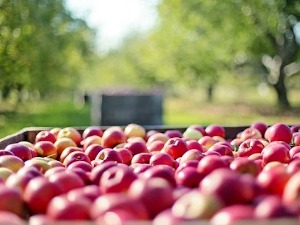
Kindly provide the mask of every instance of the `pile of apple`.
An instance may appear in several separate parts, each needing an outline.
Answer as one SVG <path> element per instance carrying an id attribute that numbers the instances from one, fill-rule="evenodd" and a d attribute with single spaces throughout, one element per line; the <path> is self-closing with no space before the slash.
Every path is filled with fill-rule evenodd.
<path id="1" fill-rule="evenodd" d="M 87 221 L 110 225 L 117 225 L 140 221 L 156 225 L 168 225 L 206 221 L 211 224 L 231 224 L 242 221 L 264 221 L 287 218 L 293 224 L 299 223 L 300 215 L 300 125 L 289 126 L 283 123 L 279 123 L 269 126 L 262 122 L 256 122 L 241 131 L 232 139 L 227 139 L 224 126 L 213 124 L 208 126 L 192 125 L 183 130 L 171 129 L 162 131 L 156 130 L 148 130 L 137 124 L 129 124 L 124 127 L 115 126 L 104 129 L 94 125 L 80 131 L 71 127 L 55 128 L 38 132 L 33 143 L 26 141 L 10 144 L 0 151 L 0 224 L 27 224 L 34 225 L 49 224 L 56 221 Z"/>

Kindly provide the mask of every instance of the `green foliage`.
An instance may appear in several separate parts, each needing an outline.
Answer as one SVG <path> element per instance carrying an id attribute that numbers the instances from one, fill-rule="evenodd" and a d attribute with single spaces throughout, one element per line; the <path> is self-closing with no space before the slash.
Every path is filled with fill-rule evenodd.
<path id="1" fill-rule="evenodd" d="M 18 90 L 23 89 L 36 90 L 45 95 L 52 91 L 57 91 L 67 89 L 75 89 L 78 85 L 82 75 L 82 71 L 85 70 L 93 53 L 93 44 L 94 33 L 83 20 L 73 18 L 71 14 L 66 9 L 63 0 L 17 0 L 11 1 L 5 0 L 0 2 L 0 73 L 1 77 L 0 84 L 0 89 L 3 92 L 17 88 Z"/>

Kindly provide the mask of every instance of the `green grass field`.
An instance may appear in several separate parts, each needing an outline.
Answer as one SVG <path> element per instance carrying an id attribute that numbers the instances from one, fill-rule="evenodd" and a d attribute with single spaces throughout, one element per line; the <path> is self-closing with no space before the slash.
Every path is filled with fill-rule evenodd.
<path id="1" fill-rule="evenodd" d="M 247 125 L 255 121 L 263 121 L 269 124 L 280 122 L 291 124 L 300 124 L 300 99 L 296 96 L 300 96 L 300 91 L 294 91 L 290 93 L 291 102 L 294 107 L 292 111 L 282 112 L 278 111 L 275 106 L 275 100 L 273 95 L 261 97 L 257 95 L 253 91 L 249 90 L 238 93 L 233 89 L 229 90 L 220 88 L 217 93 L 212 103 L 206 103 L 203 93 L 193 93 L 193 100 L 189 94 L 180 98 L 170 97 L 164 99 L 164 115 L 163 117 L 164 125 L 185 126 L 192 124 L 197 124 L 206 125 L 214 123 L 231 126 L 236 126 Z M 4 137 L 26 127 L 55 127 L 78 126 L 86 126 L 90 125 L 90 106 L 87 104 L 80 107 L 71 101 L 64 101 L 53 100 L 45 102 L 35 102 L 21 103 L 16 107 L 8 103 L 0 102 L 0 138 Z"/>

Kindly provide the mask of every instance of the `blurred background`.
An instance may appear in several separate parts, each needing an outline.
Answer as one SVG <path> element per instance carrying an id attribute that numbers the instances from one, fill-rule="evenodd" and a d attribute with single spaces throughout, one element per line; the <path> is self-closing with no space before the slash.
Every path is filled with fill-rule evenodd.
<path id="1" fill-rule="evenodd" d="M 291 124 L 300 123 L 300 0 L 229 0 L 225 1 L 207 0 L 110 0 L 1 0 L 0 5 L 0 138 L 26 127 L 39 126 L 53 127 L 97 125 L 91 116 L 102 106 L 90 98 L 94 94 L 122 95 L 148 93 L 162 95 L 161 124 L 166 125 L 183 126 L 191 124 L 205 125 L 215 123 L 233 126 L 246 125 L 258 120 L 269 123 L 282 122 Z M 117 113 L 122 117 L 123 110 Z"/>

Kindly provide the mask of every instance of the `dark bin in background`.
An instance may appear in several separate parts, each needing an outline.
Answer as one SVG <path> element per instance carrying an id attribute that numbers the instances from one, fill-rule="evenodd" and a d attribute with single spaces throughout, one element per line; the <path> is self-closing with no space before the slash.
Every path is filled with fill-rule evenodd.
<path id="1" fill-rule="evenodd" d="M 91 106 L 91 116 L 92 124 L 95 125 L 109 126 L 116 125 L 126 125 L 130 123 L 136 123 L 142 125 L 163 125 L 163 96 L 161 92 L 146 93 L 136 92 L 124 92 L 126 93 L 118 92 L 114 93 L 98 92 L 94 92 L 90 94 Z"/>

